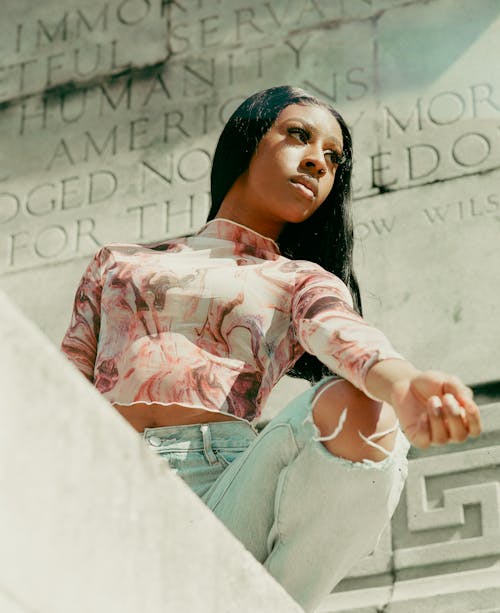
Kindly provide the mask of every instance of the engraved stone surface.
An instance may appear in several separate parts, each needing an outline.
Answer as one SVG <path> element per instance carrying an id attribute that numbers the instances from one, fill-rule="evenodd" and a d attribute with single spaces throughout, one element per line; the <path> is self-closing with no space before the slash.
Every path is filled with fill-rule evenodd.
<path id="1" fill-rule="evenodd" d="M 2 5 L 2 19 L 0 23 L 0 102 L 12 100 L 69 83 L 76 84 L 97 79 L 105 75 L 117 74 L 134 67 L 142 67 L 163 61 L 167 54 L 165 39 L 167 25 L 163 3 L 149 0 L 108 0 L 102 3 L 91 0 L 46 0 L 42 3 L 34 3 L 29 0 L 6 0 Z M 128 43 L 134 39 L 134 46 Z"/>
<path id="2" fill-rule="evenodd" d="M 412 464 L 412 472 L 407 482 L 407 499 L 408 529 L 413 533 L 445 527 L 462 526 L 466 523 L 464 507 L 474 505 L 480 508 L 479 535 L 445 543 L 439 542 L 398 550 L 396 556 L 396 567 L 402 568 L 420 565 L 496 555 L 500 552 L 500 483 L 496 481 L 477 483 L 491 469 L 495 470 L 500 463 L 500 445 L 474 450 L 416 460 Z M 442 506 L 432 507 L 438 503 L 430 500 L 427 488 L 437 480 L 437 476 L 442 477 Z M 453 476 L 459 472 L 459 482 L 468 484 L 461 487 L 453 483 Z"/>
<path id="3" fill-rule="evenodd" d="M 495 317 L 498 301 L 498 285 L 492 282 L 492 274 L 500 264 L 498 241 L 500 212 L 500 170 L 487 174 L 487 182 L 481 174 L 376 196 L 362 201 L 354 208 L 358 241 L 355 252 L 360 284 L 364 292 L 365 317 L 383 329 L 402 353 L 423 369 L 430 368 L 455 372 L 470 384 L 496 378 L 498 373 L 493 356 Z"/>

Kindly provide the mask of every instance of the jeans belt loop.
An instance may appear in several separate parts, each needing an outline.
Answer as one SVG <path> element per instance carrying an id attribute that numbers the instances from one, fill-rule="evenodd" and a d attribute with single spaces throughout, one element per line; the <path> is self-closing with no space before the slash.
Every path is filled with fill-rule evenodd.
<path id="1" fill-rule="evenodd" d="M 218 462 L 217 458 L 212 448 L 212 441 L 210 429 L 209 424 L 202 424 L 200 427 L 203 438 L 204 452 L 206 458 L 208 462 L 212 465 Z"/>

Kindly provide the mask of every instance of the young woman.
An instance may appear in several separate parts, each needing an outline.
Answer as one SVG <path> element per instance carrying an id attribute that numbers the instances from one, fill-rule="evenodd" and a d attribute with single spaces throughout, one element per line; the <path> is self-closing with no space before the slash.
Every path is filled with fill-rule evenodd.
<path id="1" fill-rule="evenodd" d="M 63 351 L 156 451 L 167 461 L 267 569 L 307 611 L 312 610 L 359 559 L 372 550 L 397 505 L 404 482 L 409 441 L 419 447 L 463 440 L 480 432 L 479 412 L 470 390 L 456 377 L 433 371 L 421 372 L 395 352 L 385 336 L 362 319 L 359 292 L 352 266 L 353 235 L 349 201 L 352 155 L 350 134 L 338 112 L 300 89 L 285 86 L 272 88 L 251 96 L 237 109 L 224 128 L 213 159 L 211 220 L 194 236 L 144 246 L 112 244 L 99 251 L 85 272 L 76 296 L 72 320 L 62 344 Z M 252 426 L 275 383 L 287 372 L 309 379 L 314 385 L 294 400 L 258 434 Z"/>

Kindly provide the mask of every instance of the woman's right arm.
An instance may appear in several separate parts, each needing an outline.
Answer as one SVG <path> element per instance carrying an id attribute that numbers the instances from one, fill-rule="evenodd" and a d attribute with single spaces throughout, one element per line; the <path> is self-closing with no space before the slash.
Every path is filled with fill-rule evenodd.
<path id="1" fill-rule="evenodd" d="M 101 278 L 101 267 L 102 249 L 94 257 L 87 267 L 82 277 L 76 292 L 70 324 L 61 343 L 61 349 L 69 359 L 83 374 L 92 383 L 94 378 L 94 367 L 100 328 L 101 296 L 102 289 Z"/>

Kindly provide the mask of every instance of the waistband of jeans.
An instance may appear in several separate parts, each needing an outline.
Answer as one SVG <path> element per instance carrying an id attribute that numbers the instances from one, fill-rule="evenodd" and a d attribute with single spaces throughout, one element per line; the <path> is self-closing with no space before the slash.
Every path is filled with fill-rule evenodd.
<path id="1" fill-rule="evenodd" d="M 223 422 L 211 422 L 203 424 L 196 424 L 150 428 L 146 428 L 143 433 L 143 437 L 147 441 L 153 437 L 155 437 L 163 442 L 174 442 L 189 441 L 193 443 L 198 442 L 203 445 L 203 428 L 208 428 L 213 441 L 219 440 L 240 439 L 243 441 L 252 441 L 258 434 L 251 424 L 245 421 L 239 420 L 232 420 Z"/>

